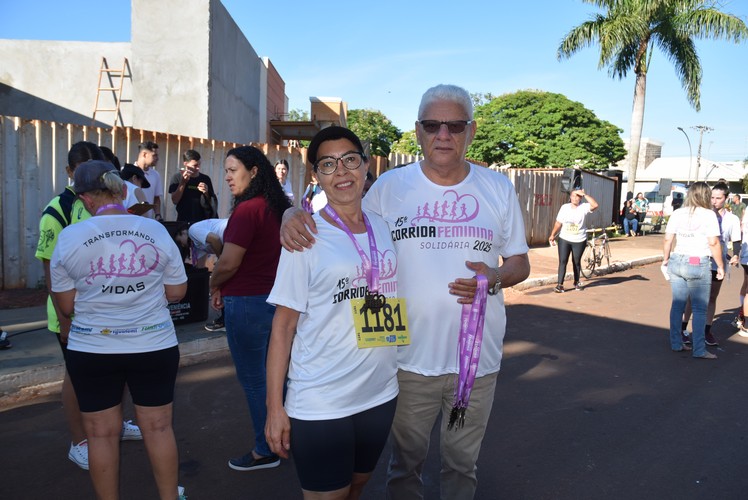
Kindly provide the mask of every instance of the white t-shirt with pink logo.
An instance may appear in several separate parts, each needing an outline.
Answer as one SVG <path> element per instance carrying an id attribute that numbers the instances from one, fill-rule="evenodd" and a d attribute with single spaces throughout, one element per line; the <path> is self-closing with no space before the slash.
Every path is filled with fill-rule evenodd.
<path id="1" fill-rule="evenodd" d="M 353 243 L 344 231 L 328 222 L 317 212 L 313 217 L 319 232 L 315 235 L 316 243 L 311 249 L 292 253 L 282 249 L 274 285 L 267 301 L 272 304 L 285 306 L 301 313 L 292 345 L 285 408 L 290 417 L 307 420 L 334 419 L 352 415 L 390 401 L 398 394 L 397 374 L 397 347 L 358 348 L 350 299 L 363 298 L 367 285 L 361 257 Z M 387 226 L 377 214 L 367 213 L 375 236 L 380 270 L 380 293 L 388 297 L 397 297 L 399 265 Z M 371 254 L 367 233 L 353 235 L 366 256 Z"/>
<path id="2" fill-rule="evenodd" d="M 163 286 L 184 284 L 187 279 L 180 252 L 163 224 L 144 217 L 132 215 L 102 215 L 68 226 L 61 232 L 50 262 L 52 289 L 55 293 L 76 289 L 75 312 L 68 341 L 68 350 L 96 353 L 132 353 L 156 351 L 178 345 Z"/>
<path id="3" fill-rule="evenodd" d="M 449 293 L 448 284 L 457 278 L 471 278 L 475 274 L 465 266 L 465 261 L 481 261 L 495 268 L 500 258 L 526 254 L 528 249 L 522 215 L 514 187 L 506 176 L 484 167 L 470 164 L 470 171 L 463 181 L 453 186 L 437 185 L 427 178 L 419 162 L 384 173 L 376 180 L 364 199 L 364 208 L 382 215 L 389 227 L 398 257 L 399 295 L 407 300 L 411 345 L 399 348 L 398 364 L 402 369 L 428 376 L 435 376 L 459 372 L 457 352 L 462 305 L 457 302 L 457 297 Z M 495 373 L 500 367 L 506 320 L 503 293 L 488 297 L 482 348 L 477 376 Z"/>

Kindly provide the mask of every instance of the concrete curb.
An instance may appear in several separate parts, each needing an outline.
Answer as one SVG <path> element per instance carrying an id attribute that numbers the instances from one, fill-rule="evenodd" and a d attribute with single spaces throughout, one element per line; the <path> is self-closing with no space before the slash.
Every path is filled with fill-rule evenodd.
<path id="1" fill-rule="evenodd" d="M 0 375 L 0 411 L 13 408 L 33 400 L 53 394 L 59 394 L 65 372 L 64 363 L 60 362 L 51 365 Z M 179 343 L 180 355 L 180 366 L 189 366 L 229 355 L 226 335 L 216 335 L 214 336 L 197 338 Z"/>
<path id="2" fill-rule="evenodd" d="M 51 365 L 14 372 L 0 376 L 0 411 L 18 406 L 41 397 L 59 394 L 60 388 L 64 374 L 64 363 L 60 362 Z M 229 355 L 226 337 L 224 332 L 207 336 L 189 335 L 193 338 L 180 341 L 180 366 L 189 366 L 220 357 Z M 598 269 L 595 274 L 600 276 L 662 261 L 662 255 L 655 255 L 626 262 L 615 262 L 609 266 Z M 542 286 L 556 284 L 556 275 L 529 279 L 511 288 L 515 290 L 522 291 Z M 33 327 L 37 323 L 29 323 L 23 326 Z M 46 326 L 46 322 L 41 322 L 42 327 Z"/>
<path id="3" fill-rule="evenodd" d="M 600 276 L 626 270 L 632 268 L 663 261 L 663 255 L 655 255 L 653 256 L 645 257 L 625 262 L 615 262 L 607 266 L 596 269 L 595 275 Z M 542 286 L 556 284 L 557 280 L 557 276 L 545 276 L 547 277 L 531 278 L 511 287 L 515 290 L 522 291 Z M 574 276 L 567 272 L 566 279 L 570 279 Z"/>

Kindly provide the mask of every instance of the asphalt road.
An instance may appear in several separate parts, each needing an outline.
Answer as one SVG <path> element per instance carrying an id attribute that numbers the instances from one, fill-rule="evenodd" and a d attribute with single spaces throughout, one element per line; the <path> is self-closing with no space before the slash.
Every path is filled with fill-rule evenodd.
<path id="1" fill-rule="evenodd" d="M 748 355 L 748 339 L 739 338 L 728 324 L 738 304 L 739 271 L 723 286 L 713 330 L 720 341 L 716 361 L 691 359 L 687 353 L 671 353 L 667 339 L 670 291 L 656 264 L 591 280 L 585 291 L 554 294 L 551 286 L 508 294 L 509 328 L 493 413 L 478 464 L 479 485 L 476 499 L 748 499 L 748 437 L 745 359 Z M 292 461 L 275 469 L 243 473 L 228 469 L 226 461 L 251 449 L 248 411 L 228 357 L 183 369 L 178 380 L 175 421 L 181 464 L 180 483 L 186 487 L 189 500 L 262 498 L 301 499 Z M 0 499 L 94 498 L 88 475 L 67 460 L 67 435 L 60 402 L 46 401 L 0 413 L 0 469 L 3 474 Z M 123 499 L 156 499 L 156 491 L 142 442 L 122 443 L 121 490 Z M 427 499 L 438 498 L 438 442 L 435 438 L 424 472 Z M 387 448 L 363 497 L 367 499 L 382 499 Z"/>

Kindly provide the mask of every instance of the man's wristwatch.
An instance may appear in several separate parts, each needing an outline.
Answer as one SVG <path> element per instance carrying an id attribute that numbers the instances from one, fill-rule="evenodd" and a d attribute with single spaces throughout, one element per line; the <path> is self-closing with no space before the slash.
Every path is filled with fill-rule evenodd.
<path id="1" fill-rule="evenodd" d="M 498 294 L 501 289 L 501 278 L 498 269 L 496 269 L 496 281 L 493 287 L 492 287 L 488 290 L 488 294 L 490 295 L 494 295 Z"/>

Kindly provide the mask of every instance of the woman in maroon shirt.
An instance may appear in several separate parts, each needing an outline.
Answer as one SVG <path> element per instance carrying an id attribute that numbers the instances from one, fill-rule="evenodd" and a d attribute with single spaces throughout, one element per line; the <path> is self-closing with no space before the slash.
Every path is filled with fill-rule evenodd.
<path id="1" fill-rule="evenodd" d="M 261 151 L 251 146 L 230 149 L 225 160 L 225 179 L 234 198 L 234 203 L 224 235 L 224 248 L 211 276 L 210 285 L 213 308 L 223 309 L 228 343 L 235 365 L 238 379 L 245 392 L 254 428 L 255 447 L 244 456 L 229 460 L 229 468 L 245 471 L 276 467 L 281 459 L 271 452 L 264 435 L 266 416 L 266 369 L 265 362 L 274 308 L 265 301 L 273 285 L 280 254 L 279 232 L 282 214 L 290 205 L 269 161 Z"/>

